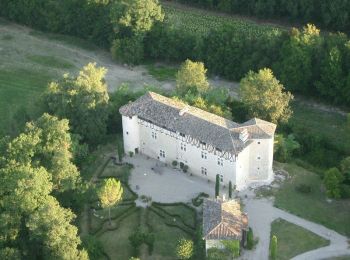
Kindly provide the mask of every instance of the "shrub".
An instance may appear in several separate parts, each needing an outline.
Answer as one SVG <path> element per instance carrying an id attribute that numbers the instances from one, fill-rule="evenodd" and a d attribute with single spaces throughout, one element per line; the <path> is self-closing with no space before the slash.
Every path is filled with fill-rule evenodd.
<path id="1" fill-rule="evenodd" d="M 144 240 L 144 234 L 139 230 L 141 229 L 137 229 L 134 233 L 129 236 L 129 240 L 134 251 L 134 256 L 139 256 L 139 251 L 140 247 L 142 244 Z"/>
<path id="2" fill-rule="evenodd" d="M 255 245 L 254 236 L 252 228 L 249 228 L 247 235 L 247 249 L 251 250 L 253 249 Z"/>
<path id="3" fill-rule="evenodd" d="M 131 151 L 129 151 L 129 156 L 132 157 L 133 157 L 134 153 Z"/>
<path id="4" fill-rule="evenodd" d="M 188 165 L 184 165 L 183 169 L 182 169 L 185 174 L 188 170 L 189 168 L 189 166 Z"/>
<path id="5" fill-rule="evenodd" d="M 115 59 L 125 63 L 135 65 L 139 64 L 142 60 L 144 55 L 143 42 L 143 38 L 140 36 L 135 36 L 131 37 L 128 37 L 119 39 L 115 39 L 112 44 L 111 50 L 112 56 Z"/>
<path id="6" fill-rule="evenodd" d="M 175 167 L 179 164 L 178 163 L 175 159 L 172 163 L 173 167 Z"/>
<path id="7" fill-rule="evenodd" d="M 192 240 L 182 239 L 178 242 L 178 244 L 176 248 L 176 254 L 179 259 L 189 259 L 192 257 L 193 253 L 193 242 Z"/>
<path id="8" fill-rule="evenodd" d="M 273 260 L 275 260 L 277 257 L 277 238 L 274 234 L 271 240 L 270 249 L 270 258 Z"/>
<path id="9" fill-rule="evenodd" d="M 220 177 L 218 173 L 216 176 L 215 192 L 215 197 L 218 197 L 219 196 L 220 182 Z"/>
<path id="10" fill-rule="evenodd" d="M 233 182 L 229 181 L 229 197 L 231 200 L 232 196 L 232 183 Z"/>
<path id="11" fill-rule="evenodd" d="M 87 235 L 82 238 L 83 245 L 86 250 L 87 250 L 89 255 L 91 259 L 98 259 L 103 258 L 104 254 L 103 247 L 102 243 L 96 237 L 91 235 Z"/>
<path id="12" fill-rule="evenodd" d="M 238 240 L 222 240 L 221 242 L 225 247 L 232 255 L 235 258 L 239 256 L 240 254 L 240 241 Z"/>
<path id="13" fill-rule="evenodd" d="M 182 162 L 180 162 L 180 168 L 183 169 L 184 167 L 184 163 Z"/>

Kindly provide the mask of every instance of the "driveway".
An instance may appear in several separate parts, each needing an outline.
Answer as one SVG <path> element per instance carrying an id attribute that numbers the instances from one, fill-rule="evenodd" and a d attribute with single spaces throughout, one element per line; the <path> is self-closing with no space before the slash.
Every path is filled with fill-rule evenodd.
<path id="1" fill-rule="evenodd" d="M 338 233 L 323 226 L 301 218 L 273 206 L 273 200 L 264 198 L 260 199 L 256 198 L 253 190 L 247 190 L 237 193 L 244 205 L 244 211 L 248 213 L 249 223 L 253 230 L 255 235 L 259 238 L 259 242 L 253 251 L 244 250 L 240 259 L 255 260 L 255 259 L 264 260 L 269 258 L 269 247 L 271 227 L 271 223 L 276 219 L 280 218 L 304 228 L 330 241 L 330 245 L 325 247 L 306 252 L 293 258 L 295 260 L 315 260 L 324 259 L 346 255 L 350 255 L 349 243 L 347 242 L 348 238 Z M 215 183 L 211 182 L 209 183 L 204 179 L 186 174 L 179 170 L 165 165 L 156 160 L 139 155 L 132 157 L 125 157 L 124 161 L 134 164 L 129 181 L 131 188 L 140 195 L 150 196 L 153 201 L 165 203 L 180 202 L 189 202 L 202 191 L 214 198 L 215 188 Z M 221 190 L 220 195 L 225 194 L 227 197 L 227 190 Z"/>

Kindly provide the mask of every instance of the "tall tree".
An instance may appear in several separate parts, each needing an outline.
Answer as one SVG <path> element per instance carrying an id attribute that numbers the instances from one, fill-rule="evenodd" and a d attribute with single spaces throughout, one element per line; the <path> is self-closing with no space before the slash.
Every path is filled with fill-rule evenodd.
<path id="1" fill-rule="evenodd" d="M 202 62 L 194 62 L 187 59 L 181 66 L 176 76 L 176 86 L 177 90 L 180 95 L 184 95 L 186 93 L 191 89 L 195 89 L 197 92 L 202 93 L 207 91 L 209 87 L 209 84 L 207 80 L 206 74 L 207 70 Z"/>
<path id="2" fill-rule="evenodd" d="M 45 96 L 46 101 L 49 108 L 50 112 L 59 117 L 68 119 L 74 133 L 81 135 L 88 143 L 95 145 L 99 142 L 106 132 L 106 123 L 108 116 L 108 102 L 109 98 L 107 90 L 107 86 L 104 78 L 107 71 L 104 67 L 97 67 L 95 63 L 89 63 L 80 71 L 78 76 L 73 78 L 66 74 L 61 82 L 51 82 Z"/>
<path id="3" fill-rule="evenodd" d="M 109 213 L 109 220 L 111 226 L 111 214 L 110 209 L 122 200 L 123 190 L 122 186 L 120 181 L 113 178 L 105 179 L 102 185 L 98 191 L 98 195 L 102 208 L 107 208 Z"/>
<path id="4" fill-rule="evenodd" d="M 216 176 L 215 191 L 215 197 L 218 197 L 219 196 L 220 184 L 220 177 L 218 173 Z"/>
<path id="5" fill-rule="evenodd" d="M 272 70 L 264 68 L 257 73 L 251 71 L 241 80 L 239 92 L 243 102 L 248 107 L 248 111 L 251 117 L 258 117 L 275 123 L 280 122 L 286 122 L 292 114 L 292 111 L 289 105 L 290 101 L 293 99 L 293 95 L 289 92 L 284 92 L 284 87 L 274 76 Z"/>
<path id="6" fill-rule="evenodd" d="M 341 197 L 341 193 L 340 186 L 344 178 L 341 173 L 337 168 L 333 167 L 326 171 L 324 177 L 324 184 L 327 190 L 327 196 L 331 198 L 339 199 Z"/>
<path id="7" fill-rule="evenodd" d="M 111 19 L 115 29 L 118 33 L 121 29 L 120 27 L 125 27 L 130 29 L 134 33 L 141 33 L 149 31 L 152 27 L 155 22 L 159 21 L 163 21 L 164 17 L 161 6 L 157 0 L 125 0 L 121 1 L 114 1 L 111 13 Z"/>
<path id="8" fill-rule="evenodd" d="M 30 215 L 29 219 L 26 224 L 27 227 L 31 233 L 31 238 L 34 240 L 39 242 L 38 245 L 42 245 L 43 253 L 45 259 L 75 259 L 84 260 L 88 259 L 88 253 L 84 250 L 79 250 L 78 248 L 81 243 L 78 233 L 78 229 L 74 226 L 70 224 L 76 216 L 68 209 L 62 208 L 54 198 L 50 196 L 45 203 L 41 204 L 37 211 Z"/>

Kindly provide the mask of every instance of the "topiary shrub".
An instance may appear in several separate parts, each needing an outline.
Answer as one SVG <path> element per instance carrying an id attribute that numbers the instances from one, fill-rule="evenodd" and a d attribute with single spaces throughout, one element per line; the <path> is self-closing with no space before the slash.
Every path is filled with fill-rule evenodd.
<path id="1" fill-rule="evenodd" d="M 249 227 L 249 229 L 247 235 L 247 245 L 246 247 L 248 250 L 252 250 L 254 248 L 256 241 L 254 240 L 254 236 L 252 228 Z"/>
<path id="2" fill-rule="evenodd" d="M 270 247 L 270 258 L 273 260 L 275 260 L 277 257 L 277 237 L 274 235 L 271 240 Z"/>
<path id="3" fill-rule="evenodd" d="M 178 163 L 175 159 L 172 163 L 173 168 L 174 167 L 177 167 Z"/>
<path id="4" fill-rule="evenodd" d="M 188 165 L 184 165 L 182 169 L 184 173 L 188 173 L 187 172 L 189 168 L 189 166 Z"/>
<path id="5" fill-rule="evenodd" d="M 184 165 L 184 163 L 182 162 L 180 162 L 180 168 L 183 169 Z"/>
<path id="6" fill-rule="evenodd" d="M 134 154 L 131 150 L 129 153 L 130 158 L 131 156 L 132 158 Z"/>
<path id="7" fill-rule="evenodd" d="M 229 198 L 232 199 L 232 183 L 233 182 L 229 181 Z"/>

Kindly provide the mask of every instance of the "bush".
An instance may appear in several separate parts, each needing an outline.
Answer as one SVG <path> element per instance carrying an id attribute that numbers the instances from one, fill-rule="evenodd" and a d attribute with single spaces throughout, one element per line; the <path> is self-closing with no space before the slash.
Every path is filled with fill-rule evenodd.
<path id="1" fill-rule="evenodd" d="M 184 163 L 182 162 L 180 162 L 180 168 L 183 169 L 184 167 Z"/>
<path id="2" fill-rule="evenodd" d="M 254 236 L 252 228 L 249 228 L 247 235 L 247 248 L 248 250 L 252 250 L 253 249 L 255 245 Z"/>
<path id="3" fill-rule="evenodd" d="M 83 246 L 87 251 L 91 259 L 98 259 L 103 258 L 104 254 L 103 247 L 102 243 L 96 237 L 91 235 L 87 235 L 82 238 Z"/>
<path id="4" fill-rule="evenodd" d="M 188 170 L 189 168 L 189 166 L 188 165 L 184 165 L 182 169 L 185 174 Z"/>
<path id="5" fill-rule="evenodd" d="M 218 197 L 219 196 L 220 182 L 220 177 L 218 173 L 216 176 L 215 192 L 215 197 Z"/>
<path id="6" fill-rule="evenodd" d="M 129 151 L 129 156 L 132 157 L 133 157 L 134 153 L 131 151 Z"/>
<path id="7" fill-rule="evenodd" d="M 277 238 L 274 234 L 271 240 L 270 247 L 270 258 L 273 260 L 275 260 L 277 257 Z"/>
<path id="8" fill-rule="evenodd" d="M 233 182 L 229 181 L 229 198 L 232 199 L 232 183 Z"/>
<path id="9" fill-rule="evenodd" d="M 114 40 L 111 49 L 111 53 L 113 58 L 122 62 L 124 62 L 128 64 L 135 65 L 140 64 L 140 63 L 143 59 L 144 55 L 143 42 L 143 37 L 139 36 L 134 36 L 132 37 L 128 37 Z"/>
<path id="10" fill-rule="evenodd" d="M 179 164 L 178 163 L 175 159 L 172 163 L 173 167 L 175 167 Z"/>
<path id="11" fill-rule="evenodd" d="M 176 248 L 176 254 L 179 260 L 180 259 L 184 259 L 186 260 L 191 258 L 193 254 L 193 242 L 192 240 L 182 239 L 178 242 L 178 244 Z"/>

